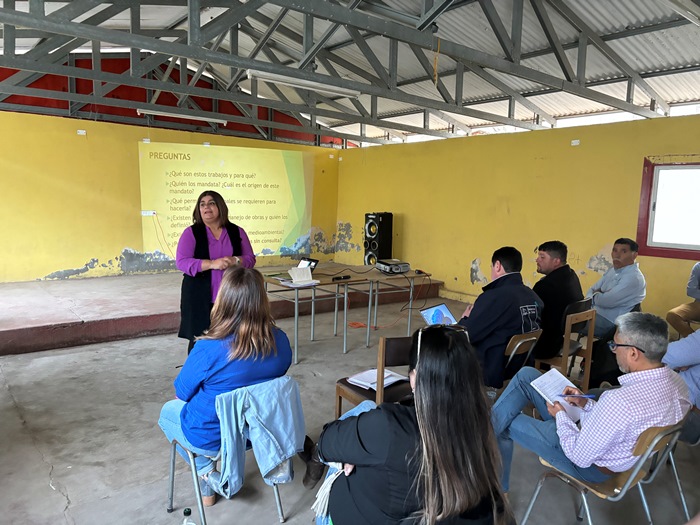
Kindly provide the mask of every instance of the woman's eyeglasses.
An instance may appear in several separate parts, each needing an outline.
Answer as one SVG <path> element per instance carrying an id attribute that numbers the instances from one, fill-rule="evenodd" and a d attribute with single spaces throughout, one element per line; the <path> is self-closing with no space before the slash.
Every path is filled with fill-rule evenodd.
<path id="1" fill-rule="evenodd" d="M 612 341 L 608 343 L 609 348 L 614 354 L 618 347 L 624 347 L 635 348 L 641 352 L 645 354 L 645 350 L 635 345 L 627 344 L 616 343 Z"/>
<path id="2" fill-rule="evenodd" d="M 435 324 L 437 325 L 432 325 L 419 329 L 418 333 L 417 356 L 416 361 L 416 365 L 420 359 L 421 343 L 423 330 L 427 329 L 436 328 L 443 328 L 447 330 L 447 334 L 460 333 L 464 333 L 467 339 L 467 342 L 470 343 L 468 331 L 463 326 L 458 324 L 450 325 L 445 325 Z"/>

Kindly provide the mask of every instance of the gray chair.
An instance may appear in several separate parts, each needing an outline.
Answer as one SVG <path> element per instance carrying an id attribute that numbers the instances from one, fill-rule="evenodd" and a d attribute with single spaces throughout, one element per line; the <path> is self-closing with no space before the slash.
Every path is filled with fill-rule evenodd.
<path id="1" fill-rule="evenodd" d="M 176 447 L 180 446 L 185 451 L 187 455 L 199 511 L 200 525 L 206 525 L 206 519 L 195 461 L 196 454 L 179 443 L 174 439 L 171 446 L 167 513 L 173 512 L 174 475 L 175 471 Z M 282 405 L 284 409 L 288 409 L 291 413 L 298 413 L 301 409 L 301 402 L 297 383 L 292 379 L 293 387 L 291 391 L 294 395 L 285 395 L 279 403 L 288 403 L 288 406 Z M 280 523 L 284 522 L 285 518 L 281 502 L 278 485 L 274 481 L 272 485 Z M 289 473 L 289 478 L 293 477 L 292 459 L 286 459 L 274 471 L 285 472 Z M 217 415 L 219 411 L 219 404 L 225 405 L 231 402 L 230 397 L 239 390 L 217 395 Z M 250 419 L 244 418 L 237 423 L 246 426 L 243 430 L 247 432 L 255 426 L 257 421 L 254 417 Z M 255 385 L 246 388 L 253 389 L 269 383 L 278 382 L 288 378 L 284 376 L 259 385 Z M 250 440 L 246 440 L 247 444 L 246 450 L 250 450 L 254 445 Z M 222 425 L 221 430 L 222 436 L 230 430 Z M 221 450 L 218 455 L 212 458 L 215 462 L 221 458 Z M 242 434 L 252 438 L 255 434 L 251 432 Z M 303 430 L 300 431 L 303 436 Z M 303 413 L 301 417 L 303 421 Z"/>
<path id="2" fill-rule="evenodd" d="M 671 465 L 676 484 L 678 490 L 682 505 L 686 521 L 690 521 L 691 516 L 690 515 L 684 493 L 679 476 L 674 456 L 675 446 L 669 454 L 669 462 Z M 700 444 L 700 437 L 693 443 L 686 443 L 687 445 L 692 446 L 696 446 Z"/>

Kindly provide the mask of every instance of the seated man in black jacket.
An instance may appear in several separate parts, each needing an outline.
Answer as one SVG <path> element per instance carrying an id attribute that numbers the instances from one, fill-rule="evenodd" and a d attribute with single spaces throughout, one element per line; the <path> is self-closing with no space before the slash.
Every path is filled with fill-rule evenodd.
<path id="1" fill-rule="evenodd" d="M 512 336 L 540 329 L 540 314 L 542 306 L 541 300 L 531 289 L 524 285 L 520 272 L 522 268 L 522 255 L 515 247 L 502 247 L 495 251 L 492 256 L 491 273 L 492 281 L 483 288 L 483 292 L 477 299 L 474 304 L 467 307 L 459 324 L 467 329 L 471 343 L 475 346 L 484 374 L 485 385 L 493 389 L 502 388 L 505 377 L 505 349 Z"/>
<path id="2" fill-rule="evenodd" d="M 583 299 L 582 288 L 577 274 L 567 263 L 568 250 L 566 245 L 559 241 L 548 241 L 538 246 L 537 271 L 545 276 L 534 285 L 533 290 L 543 302 L 542 319 L 541 327 L 543 331 L 533 351 L 534 357 L 545 359 L 558 355 L 563 341 L 563 317 L 566 307 L 570 304 Z"/>

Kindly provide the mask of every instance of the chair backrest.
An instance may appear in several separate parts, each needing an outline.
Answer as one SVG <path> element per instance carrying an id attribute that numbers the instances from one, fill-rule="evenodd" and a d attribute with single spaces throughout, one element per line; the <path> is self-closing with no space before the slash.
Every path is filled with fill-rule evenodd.
<path id="1" fill-rule="evenodd" d="M 532 350 L 537 342 L 542 333 L 542 329 L 540 329 L 535 331 L 514 335 L 510 340 L 505 350 L 505 355 L 509 358 L 505 366 L 509 365 L 515 355 L 528 354 L 524 361 L 526 363 Z"/>
<path id="2" fill-rule="evenodd" d="M 584 298 L 584 299 L 569 304 L 566 308 L 563 315 L 562 322 L 562 332 L 565 332 L 566 330 L 567 319 L 569 315 L 580 313 L 592 309 L 592 298 Z M 571 331 L 580 331 L 583 327 L 582 323 L 581 326 L 574 326 Z"/>
<path id="3" fill-rule="evenodd" d="M 618 475 L 619 489 L 615 489 L 616 495 L 608 499 L 615 501 L 621 499 L 630 488 L 638 483 L 650 483 L 655 477 L 659 468 L 665 464 L 669 454 L 675 446 L 682 428 L 683 421 L 676 424 L 663 427 L 649 427 L 638 438 L 632 454 L 639 458 L 633 467 L 624 473 Z M 645 475 L 641 472 L 651 457 L 651 461 Z"/>
<path id="4" fill-rule="evenodd" d="M 409 359 L 412 342 L 412 337 L 387 337 L 381 336 L 379 343 L 377 369 L 377 391 L 376 404 L 383 402 L 384 384 L 384 372 L 386 367 L 404 366 L 409 364 Z"/>

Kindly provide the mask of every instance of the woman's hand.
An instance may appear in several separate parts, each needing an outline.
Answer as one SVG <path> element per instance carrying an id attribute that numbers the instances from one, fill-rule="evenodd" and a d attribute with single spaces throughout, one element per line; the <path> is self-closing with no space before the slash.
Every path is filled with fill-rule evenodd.
<path id="1" fill-rule="evenodd" d="M 226 256 L 228 257 L 223 257 L 209 261 L 209 268 L 205 268 L 203 263 L 203 271 L 214 269 L 217 270 L 224 270 L 239 263 L 240 259 L 236 256 Z"/>

